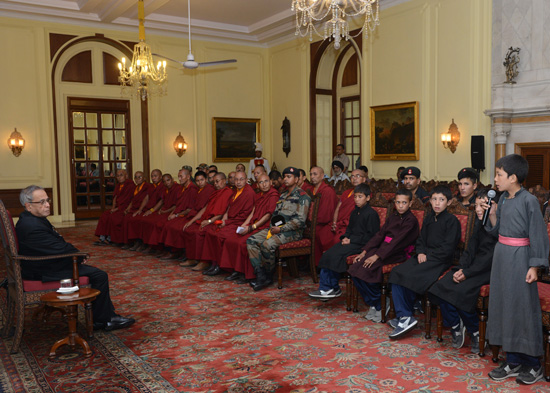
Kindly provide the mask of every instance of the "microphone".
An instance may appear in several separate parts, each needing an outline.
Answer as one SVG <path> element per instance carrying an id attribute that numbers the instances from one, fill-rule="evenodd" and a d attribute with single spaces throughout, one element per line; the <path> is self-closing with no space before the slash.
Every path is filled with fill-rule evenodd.
<path id="1" fill-rule="evenodd" d="M 493 189 L 489 190 L 487 194 L 489 207 L 484 213 L 482 221 L 482 225 L 484 226 L 486 225 L 489 214 L 489 212 L 491 208 L 491 204 L 492 200 L 496 197 L 496 193 Z"/>

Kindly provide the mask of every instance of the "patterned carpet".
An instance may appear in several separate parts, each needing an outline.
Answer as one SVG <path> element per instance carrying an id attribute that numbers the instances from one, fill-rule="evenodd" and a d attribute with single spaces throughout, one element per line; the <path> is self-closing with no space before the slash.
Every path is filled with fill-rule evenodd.
<path id="1" fill-rule="evenodd" d="M 443 343 L 424 339 L 420 329 L 400 341 L 390 341 L 387 337 L 391 327 L 364 320 L 365 307 L 358 313 L 346 312 L 344 297 L 324 303 L 309 298 L 306 293 L 316 287 L 304 272 L 301 279 L 285 278 L 283 290 L 273 287 L 256 294 L 250 288 L 225 281 L 222 276 L 208 278 L 180 267 L 174 262 L 162 262 L 152 257 L 111 247 L 93 247 L 92 226 L 60 230 L 67 240 L 93 255 L 90 263 L 107 271 L 110 277 L 113 299 L 118 312 L 123 315 L 133 315 L 137 321 L 131 328 L 108 333 L 99 331 L 90 342 L 94 356 L 85 360 L 80 352 L 72 353 L 66 345 L 54 360 L 47 358 L 49 347 L 66 332 L 66 326 L 57 312 L 47 324 L 32 321 L 29 311 L 21 350 L 17 355 L 9 355 L 10 338 L 0 341 L 0 391 L 13 392 L 268 392 L 316 393 L 409 392 L 550 392 L 550 385 L 544 381 L 529 387 L 521 387 L 512 380 L 496 384 L 486 375 L 494 366 L 489 357 L 482 358 L 470 353 L 468 345 L 459 350 L 451 349 L 449 331 L 445 332 Z"/>

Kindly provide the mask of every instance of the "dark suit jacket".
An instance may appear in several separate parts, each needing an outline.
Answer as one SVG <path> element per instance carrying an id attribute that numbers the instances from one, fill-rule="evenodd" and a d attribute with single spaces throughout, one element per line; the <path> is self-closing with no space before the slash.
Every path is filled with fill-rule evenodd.
<path id="1" fill-rule="evenodd" d="M 26 256 L 43 256 L 74 253 L 80 251 L 71 244 L 65 241 L 61 235 L 55 231 L 50 222 L 45 218 L 37 217 L 26 211 L 20 214 L 19 219 L 16 225 L 16 232 L 19 245 L 19 249 L 18 254 Z M 22 274 L 25 279 L 48 281 L 55 281 L 59 279 L 58 273 L 62 271 L 72 271 L 72 258 L 64 258 L 41 261 L 22 261 Z"/>

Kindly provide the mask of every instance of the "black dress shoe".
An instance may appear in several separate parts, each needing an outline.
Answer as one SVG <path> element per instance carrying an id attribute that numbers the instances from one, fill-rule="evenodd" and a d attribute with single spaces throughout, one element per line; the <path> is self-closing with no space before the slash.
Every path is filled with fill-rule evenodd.
<path id="1" fill-rule="evenodd" d="M 220 267 L 216 265 L 213 269 L 209 269 L 205 274 L 209 276 L 213 276 L 217 275 L 221 273 L 221 271 Z"/>
<path id="2" fill-rule="evenodd" d="M 106 246 L 109 244 L 104 241 L 100 240 L 97 241 L 92 244 L 96 246 Z"/>
<path id="3" fill-rule="evenodd" d="M 241 276 L 238 280 L 235 281 L 236 284 L 240 285 L 249 283 L 252 280 L 246 279 L 246 277 L 245 276 Z"/>
<path id="4" fill-rule="evenodd" d="M 132 318 L 128 318 L 118 315 L 113 316 L 110 321 L 106 323 L 104 328 L 107 332 L 108 331 L 124 328 L 131 326 L 135 321 L 136 320 Z"/>
<path id="5" fill-rule="evenodd" d="M 206 275 L 211 271 L 215 269 L 216 265 L 212 264 L 208 269 L 202 271 L 202 274 L 205 275 Z"/>
<path id="6" fill-rule="evenodd" d="M 239 277 L 240 279 L 241 274 L 240 272 L 234 271 L 232 274 L 225 278 L 226 281 L 233 281 L 238 279 Z"/>
<path id="7" fill-rule="evenodd" d="M 93 325 L 93 329 L 94 331 L 99 330 L 101 330 L 105 328 L 105 323 L 101 322 L 94 322 Z"/>

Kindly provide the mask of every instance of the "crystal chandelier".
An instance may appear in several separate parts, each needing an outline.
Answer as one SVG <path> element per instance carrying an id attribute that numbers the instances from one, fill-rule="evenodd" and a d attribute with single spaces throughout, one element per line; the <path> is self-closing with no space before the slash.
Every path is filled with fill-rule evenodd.
<path id="1" fill-rule="evenodd" d="M 309 35 L 310 42 L 313 40 L 313 31 L 324 39 L 328 38 L 334 40 L 335 49 L 339 49 L 341 44 L 342 39 L 349 40 L 351 37 L 349 33 L 349 26 L 347 18 L 351 18 L 359 16 L 364 16 L 364 22 L 360 32 L 364 32 L 367 39 L 369 31 L 374 30 L 379 23 L 379 0 L 293 0 L 291 8 L 296 14 L 296 35 L 304 36 Z M 320 34 L 313 23 L 322 22 L 326 18 L 331 18 L 324 22 L 324 34 Z"/>
<path id="2" fill-rule="evenodd" d="M 160 62 L 160 60 L 155 68 L 150 48 L 145 41 L 144 14 L 144 5 L 143 0 L 138 0 L 139 38 L 139 43 L 134 46 L 133 56 L 131 64 L 129 68 L 126 67 L 126 58 L 123 57 L 121 63 L 118 63 L 119 72 L 119 80 L 123 94 L 136 95 L 145 101 L 148 96 L 162 96 L 166 94 L 166 82 L 167 78 L 166 69 L 166 61 Z"/>

